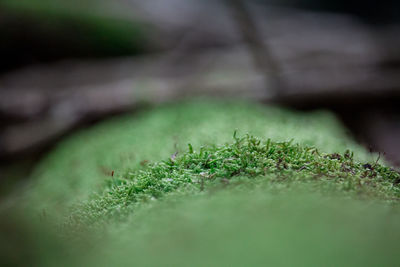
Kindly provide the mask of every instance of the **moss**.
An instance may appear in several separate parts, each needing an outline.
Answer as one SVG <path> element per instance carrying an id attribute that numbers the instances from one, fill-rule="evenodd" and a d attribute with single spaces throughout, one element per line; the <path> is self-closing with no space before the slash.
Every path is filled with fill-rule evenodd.
<path id="1" fill-rule="evenodd" d="M 47 243 L 36 237 L 31 245 L 37 252 L 34 260 L 37 266 L 53 266 L 62 262 L 68 266 L 117 266 L 134 265 L 157 266 L 265 266 L 322 266 L 392 266 L 397 264 L 400 216 L 398 173 L 377 160 L 377 156 L 371 155 L 351 140 L 333 116 L 325 111 L 303 114 L 276 107 L 268 107 L 240 102 L 223 102 L 206 100 L 180 103 L 125 116 L 93 127 L 68 138 L 44 159 L 35 172 L 36 183 L 27 193 L 30 212 L 24 214 L 25 222 L 36 226 L 34 237 L 49 233 L 51 242 Z M 67 255 L 54 256 L 59 248 L 52 244 L 60 244 Z"/>
<path id="2" fill-rule="evenodd" d="M 344 192 L 352 192 L 358 195 L 365 194 L 391 200 L 397 199 L 400 195 L 400 188 L 397 184 L 400 174 L 388 167 L 381 165 L 376 162 L 372 164 L 354 161 L 352 152 L 347 151 L 343 154 L 336 153 L 332 154 L 321 153 L 315 148 L 291 144 L 291 142 L 274 142 L 269 139 L 263 142 L 256 138 L 248 135 L 242 138 L 237 137 L 235 132 L 234 136 L 235 142 L 230 144 L 201 147 L 197 153 L 190 144 L 188 151 L 179 156 L 175 154 L 168 159 L 151 165 L 144 170 L 124 172 L 120 177 L 109 180 L 108 186 L 103 194 L 96 196 L 86 204 L 77 208 L 72 217 L 73 221 L 86 224 L 95 222 L 97 224 L 107 218 L 114 220 L 121 218 L 127 213 L 132 212 L 133 203 L 162 198 L 166 194 L 180 189 L 195 192 L 202 191 L 215 181 L 229 184 L 231 179 L 236 176 L 243 177 L 242 181 L 249 180 L 266 180 L 270 182 L 288 183 L 313 181 L 318 180 L 320 184 L 314 189 L 325 188 L 328 183 L 331 187 L 330 191 L 337 189 Z"/>
<path id="3" fill-rule="evenodd" d="M 124 173 L 126 169 L 135 170 L 143 169 L 146 162 L 150 164 L 168 158 L 178 150 L 178 155 L 187 149 L 187 143 L 192 144 L 193 149 L 198 151 L 201 146 L 220 145 L 231 142 L 234 129 L 239 129 L 240 133 L 249 133 L 265 140 L 269 138 L 277 142 L 284 142 L 293 139 L 293 142 L 305 146 L 313 146 L 318 148 L 320 152 L 330 153 L 343 152 L 347 149 L 354 151 L 356 160 L 374 161 L 377 157 L 369 154 L 352 140 L 332 114 L 321 111 L 305 113 L 296 112 L 272 106 L 266 106 L 238 101 L 214 101 L 207 99 L 203 100 L 181 102 L 115 118 L 77 133 L 62 142 L 42 160 L 35 170 L 32 178 L 33 184 L 30 189 L 28 202 L 34 202 L 38 211 L 45 209 L 49 212 L 66 214 L 70 205 L 79 201 L 86 201 L 92 192 L 102 193 L 106 181 L 113 170 L 116 177 Z"/>
<path id="4" fill-rule="evenodd" d="M 343 195 L 335 196 L 313 192 L 307 189 L 309 185 L 297 185 L 283 193 L 284 186 L 271 191 L 264 187 L 251 189 L 238 186 L 226 187 L 222 190 L 205 192 L 201 194 L 180 196 L 172 193 L 161 201 L 151 201 L 138 209 L 121 225 L 111 224 L 98 235 L 102 237 L 97 241 L 104 246 L 93 254 L 91 266 L 122 266 L 131 265 L 160 266 L 338 266 L 392 266 L 397 265 L 400 233 L 397 229 L 400 222 L 400 208 L 365 200 L 344 199 Z"/>

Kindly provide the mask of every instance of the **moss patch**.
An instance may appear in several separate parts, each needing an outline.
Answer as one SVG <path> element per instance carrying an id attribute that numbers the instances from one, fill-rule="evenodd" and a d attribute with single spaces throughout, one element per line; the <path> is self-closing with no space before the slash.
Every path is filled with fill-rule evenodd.
<path id="1" fill-rule="evenodd" d="M 117 178 L 125 173 L 127 169 L 131 171 L 143 169 L 144 164 L 151 164 L 168 158 L 177 152 L 179 156 L 187 149 L 187 143 L 192 144 L 194 150 L 199 151 L 201 146 L 220 145 L 231 142 L 233 130 L 238 129 L 240 134 L 248 133 L 264 140 L 270 139 L 276 142 L 286 142 L 290 140 L 303 146 L 313 146 L 325 153 L 343 153 L 348 149 L 355 152 L 355 160 L 375 162 L 376 155 L 371 155 L 347 136 L 345 130 L 332 114 L 322 111 L 306 113 L 300 113 L 276 107 L 236 101 L 222 101 L 200 100 L 173 104 L 120 117 L 100 124 L 75 134 L 61 143 L 47 156 L 42 161 L 36 169 L 33 176 L 34 182 L 30 191 L 30 200 L 39 211 L 46 210 L 66 214 L 70 205 L 79 201 L 85 201 L 94 192 L 101 193 L 113 170 Z"/>
<path id="2" fill-rule="evenodd" d="M 221 102 L 204 100 L 170 105 L 106 122 L 70 137 L 45 158 L 35 172 L 36 181 L 26 194 L 27 212 L 20 218 L 30 225 L 35 225 L 35 235 L 50 234 L 50 243 L 35 237 L 30 245 L 37 250 L 36 266 L 53 266 L 62 261 L 66 266 L 122 266 L 126 265 L 167 266 L 266 266 L 319 266 L 323 265 L 344 266 L 392 266 L 397 263 L 400 215 L 398 173 L 353 142 L 333 116 L 325 111 L 303 114 L 275 107 L 267 107 L 241 102 Z M 56 248 L 53 244 L 61 244 L 64 255 L 54 258 Z"/>
<path id="3" fill-rule="evenodd" d="M 354 161 L 352 152 L 347 151 L 343 154 L 330 154 L 320 153 L 317 148 L 294 145 L 289 142 L 274 142 L 269 139 L 263 142 L 256 138 L 248 135 L 242 138 L 236 137 L 236 131 L 234 135 L 235 143 L 221 146 L 215 146 L 201 147 L 197 153 L 189 143 L 189 150 L 181 156 L 173 155 L 169 159 L 149 166 L 144 170 L 127 172 L 114 179 L 110 180 L 108 187 L 102 195 L 96 197 L 88 203 L 78 208 L 72 218 L 75 222 L 100 223 L 106 218 L 114 220 L 120 218 L 123 214 L 132 212 L 131 204 L 161 198 L 166 194 L 180 189 L 195 192 L 204 190 L 208 186 L 218 181 L 222 183 L 229 184 L 232 178 L 236 176 L 246 177 L 240 181 L 265 179 L 269 182 L 290 183 L 296 182 L 319 181 L 319 185 L 315 190 L 330 188 L 329 191 L 337 190 L 343 192 L 351 192 L 358 195 L 366 194 L 370 197 L 375 196 L 390 200 L 396 200 L 400 195 L 400 189 L 397 182 L 400 178 L 400 174 L 388 167 L 383 166 L 377 163 L 371 164 Z"/>

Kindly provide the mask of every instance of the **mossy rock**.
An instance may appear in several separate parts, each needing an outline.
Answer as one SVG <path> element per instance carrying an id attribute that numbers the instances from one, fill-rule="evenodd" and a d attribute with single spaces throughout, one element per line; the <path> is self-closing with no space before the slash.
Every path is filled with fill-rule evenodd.
<path id="1" fill-rule="evenodd" d="M 390 266 L 396 263 L 400 235 L 397 229 L 400 222 L 399 189 L 399 173 L 389 167 L 376 155 L 370 155 L 347 136 L 344 130 L 332 114 L 324 112 L 302 114 L 277 107 L 270 107 L 240 102 L 224 102 L 203 100 L 168 105 L 106 122 L 70 137 L 44 159 L 35 174 L 36 184 L 26 193 L 31 207 L 24 210 L 35 210 L 41 219 L 38 232 L 56 228 L 67 253 L 64 261 L 87 266 L 121 266 L 129 264 L 152 266 L 222 266 L 264 265 L 301 266 L 341 265 L 356 266 Z M 39 242 L 36 246 L 41 247 L 43 262 L 52 248 Z"/>

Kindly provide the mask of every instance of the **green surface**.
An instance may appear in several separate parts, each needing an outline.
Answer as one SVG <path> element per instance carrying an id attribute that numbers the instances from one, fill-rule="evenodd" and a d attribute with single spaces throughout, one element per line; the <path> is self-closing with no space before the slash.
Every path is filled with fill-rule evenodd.
<path id="1" fill-rule="evenodd" d="M 344 200 L 341 196 L 329 197 L 313 193 L 300 186 L 283 194 L 278 192 L 270 192 L 264 188 L 240 190 L 238 189 L 209 192 L 198 196 L 180 197 L 172 196 L 148 209 L 144 209 L 117 230 L 110 233 L 111 239 L 107 239 L 107 246 L 101 250 L 104 257 L 93 256 L 95 265 L 108 266 L 125 266 L 130 263 L 135 263 L 141 266 L 396 266 L 398 262 L 398 255 L 400 235 L 398 228 L 400 220 L 400 209 L 367 201 Z"/>
<path id="2" fill-rule="evenodd" d="M 141 266 L 266 266 L 395 266 L 398 260 L 400 215 L 398 178 L 400 174 L 376 161 L 378 156 L 369 154 L 346 135 L 345 131 L 332 114 L 325 112 L 299 113 L 276 107 L 267 107 L 251 103 L 211 101 L 204 100 L 173 104 L 113 119 L 76 134 L 65 140 L 46 157 L 36 169 L 31 186 L 27 189 L 21 202 L 25 202 L 23 219 L 28 222 L 36 236 L 45 231 L 50 241 L 42 242 L 36 238 L 29 245 L 40 249 L 33 260 L 40 265 L 52 265 L 61 261 L 70 266 L 123 266 L 135 264 Z M 54 257 L 52 250 L 61 248 L 65 254 Z M 51 234 L 54 229 L 57 235 Z"/>

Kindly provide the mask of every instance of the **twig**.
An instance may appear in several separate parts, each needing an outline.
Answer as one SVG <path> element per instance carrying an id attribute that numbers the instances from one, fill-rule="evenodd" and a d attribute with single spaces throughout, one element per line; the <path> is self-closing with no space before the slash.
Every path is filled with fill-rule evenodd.
<path id="1" fill-rule="evenodd" d="M 232 12 L 232 16 L 237 24 L 243 39 L 247 46 L 253 58 L 256 68 L 264 75 L 266 88 L 271 91 L 277 97 L 280 93 L 280 89 L 283 84 L 280 75 L 281 71 L 279 65 L 273 56 L 271 50 L 263 39 L 257 28 L 256 24 L 252 18 L 245 4 L 242 0 L 225 0 Z"/>

